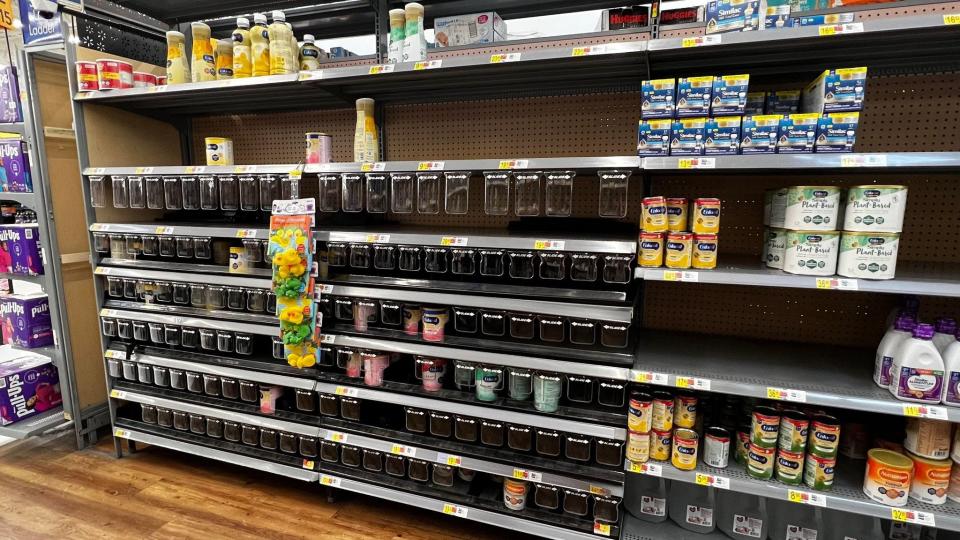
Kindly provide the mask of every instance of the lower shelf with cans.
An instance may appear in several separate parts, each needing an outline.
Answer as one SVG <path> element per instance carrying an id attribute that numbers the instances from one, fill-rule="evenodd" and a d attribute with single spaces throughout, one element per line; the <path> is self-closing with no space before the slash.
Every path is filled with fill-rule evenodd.
<path id="1" fill-rule="evenodd" d="M 867 497 L 862 490 L 865 461 L 859 460 L 839 461 L 832 487 L 828 490 L 816 491 L 804 485 L 793 486 L 774 480 L 762 480 L 751 477 L 741 465 L 732 463 L 726 468 L 713 468 L 699 462 L 695 470 L 680 470 L 667 461 L 649 461 L 645 463 L 634 463 L 627 460 L 624 467 L 627 472 L 650 475 L 671 480 L 730 490 L 736 492 L 822 507 L 875 517 L 919 524 L 946 530 L 960 531 L 960 504 L 949 501 L 942 505 L 932 505 L 910 500 L 906 506 L 897 508 L 877 503 Z"/>

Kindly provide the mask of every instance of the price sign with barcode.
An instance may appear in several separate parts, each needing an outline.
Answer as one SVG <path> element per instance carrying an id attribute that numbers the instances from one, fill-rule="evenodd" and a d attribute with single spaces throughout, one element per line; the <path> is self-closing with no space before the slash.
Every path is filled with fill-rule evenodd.
<path id="1" fill-rule="evenodd" d="M 386 64 L 382 65 L 375 65 L 370 67 L 367 74 L 374 75 L 384 73 L 390 73 L 394 72 L 395 66 L 394 64 Z"/>
<path id="2" fill-rule="evenodd" d="M 348 434 L 340 432 L 332 431 L 327 433 L 325 439 L 329 441 L 341 443 L 347 442 L 348 438 Z"/>
<path id="3" fill-rule="evenodd" d="M 504 63 L 517 61 L 521 59 L 521 53 L 500 53 L 491 55 L 490 59 L 490 63 L 496 64 L 497 63 Z"/>
<path id="4" fill-rule="evenodd" d="M 340 478 L 327 475 L 321 475 L 320 480 L 320 484 L 330 487 L 339 488 L 341 485 L 341 480 Z"/>
<path id="5" fill-rule="evenodd" d="M 450 466 L 460 467 L 462 462 L 462 457 L 457 455 L 453 455 L 442 453 L 437 454 L 436 462 Z"/>
<path id="6" fill-rule="evenodd" d="M 872 155 L 868 154 L 854 154 L 852 155 L 840 156 L 840 163 L 841 167 L 887 167 L 887 156 L 883 154 Z"/>
<path id="7" fill-rule="evenodd" d="M 716 162 L 716 158 L 682 158 L 678 160 L 678 169 L 711 169 L 715 168 Z"/>
<path id="8" fill-rule="evenodd" d="M 112 274 L 112 270 L 111 268 L 101 267 L 97 267 L 94 271 L 95 274 L 100 275 L 110 275 Z"/>
<path id="9" fill-rule="evenodd" d="M 893 508 L 891 511 L 891 519 L 895 521 L 918 524 L 930 527 L 936 527 L 934 514 L 927 512 L 903 509 L 899 508 Z"/>
<path id="10" fill-rule="evenodd" d="M 669 378 L 667 374 L 647 371 L 633 371 L 633 378 L 634 382 L 645 384 L 668 385 L 669 383 Z"/>
<path id="11" fill-rule="evenodd" d="M 101 224 L 97 223 L 99 224 L 94 224 L 91 226 L 91 230 L 97 232 L 102 232 L 109 231 L 110 229 L 110 225 L 108 224 Z"/>
<path id="12" fill-rule="evenodd" d="M 819 493 L 815 493 L 799 490 L 794 490 L 792 489 L 788 491 L 788 500 L 795 503 L 804 504 L 822 507 L 826 507 L 826 496 Z"/>
<path id="13" fill-rule="evenodd" d="M 417 169 L 419 171 L 443 171 L 444 169 L 445 162 L 441 161 L 429 161 L 425 162 L 419 162 Z"/>
<path id="14" fill-rule="evenodd" d="M 540 482 L 542 479 L 542 475 L 541 473 L 518 468 L 514 468 L 512 476 L 516 479 L 525 480 L 536 482 Z"/>
<path id="15" fill-rule="evenodd" d="M 390 239 L 390 234 L 367 234 L 365 241 L 368 243 L 389 243 Z M 331 287 L 328 284 L 327 287 Z"/>
<path id="16" fill-rule="evenodd" d="M 790 389 L 771 387 L 767 387 L 767 399 L 805 403 L 807 399 L 805 391 Z"/>
<path id="17" fill-rule="evenodd" d="M 384 171 L 386 164 L 383 162 L 377 162 L 373 163 L 362 163 L 360 169 L 361 172 L 377 172 Z"/>
<path id="18" fill-rule="evenodd" d="M 160 235 L 170 235 L 174 234 L 174 227 L 170 226 L 159 226 L 155 228 L 155 234 Z"/>
<path id="19" fill-rule="evenodd" d="M 403 445 L 399 444 L 393 444 L 391 447 L 391 453 L 396 455 L 400 455 L 410 457 L 416 457 L 416 448 Z"/>
<path id="20" fill-rule="evenodd" d="M 606 45 L 595 45 L 593 46 L 581 47 L 577 47 L 573 48 L 571 56 L 578 57 L 602 54 L 606 51 Z"/>
<path id="21" fill-rule="evenodd" d="M 698 272 L 689 271 L 667 270 L 663 270 L 663 281 L 686 282 L 699 282 L 699 276 Z"/>
<path id="22" fill-rule="evenodd" d="M 637 463 L 631 462 L 630 468 L 631 472 L 653 476 L 660 477 L 662 476 L 662 465 L 651 463 Z"/>
<path id="23" fill-rule="evenodd" d="M 442 67 L 442 59 L 435 59 L 437 60 L 421 61 L 415 63 L 413 69 L 415 71 L 435 69 Z"/>
<path id="24" fill-rule="evenodd" d="M 675 386 L 679 388 L 696 389 L 694 390 L 710 391 L 711 387 L 711 380 L 709 379 L 692 377 L 686 377 L 678 376 L 675 380 Z"/>
<path id="25" fill-rule="evenodd" d="M 528 166 L 529 161 L 525 159 L 518 159 L 516 160 L 502 160 L 499 162 L 498 169 L 503 170 L 526 169 Z"/>
<path id="26" fill-rule="evenodd" d="M 605 536 L 610 536 L 611 532 L 611 527 L 609 524 L 600 522 L 595 520 L 593 530 L 594 534 Z"/>
<path id="27" fill-rule="evenodd" d="M 467 246 L 468 242 L 468 237 L 458 237 L 446 236 L 441 238 L 440 245 L 443 246 L 449 246 L 460 247 Z"/>
<path id="28" fill-rule="evenodd" d="M 682 49 L 683 48 L 697 47 L 721 44 L 722 40 L 721 35 L 717 34 L 702 36 L 683 38 L 681 42 Z"/>
<path id="29" fill-rule="evenodd" d="M 858 291 L 858 282 L 856 279 L 838 278 L 816 278 L 815 284 L 817 289 L 836 290 L 843 290 Z"/>
<path id="30" fill-rule="evenodd" d="M 127 355 L 125 351 L 111 350 L 107 350 L 104 354 L 106 358 L 123 360 L 127 359 Z"/>
<path id="31" fill-rule="evenodd" d="M 559 240 L 534 240 L 534 250 L 564 250 L 565 246 L 565 241 Z"/>
<path id="32" fill-rule="evenodd" d="M 710 474 L 700 473 L 696 473 L 695 480 L 697 485 L 713 487 L 723 489 L 730 489 L 730 483 L 729 478 Z"/>
<path id="33" fill-rule="evenodd" d="M 256 165 L 242 165 L 240 166 L 235 166 L 233 170 L 235 174 L 252 173 L 256 172 Z"/>
<path id="34" fill-rule="evenodd" d="M 236 238 L 256 238 L 258 230 L 254 229 L 238 229 L 236 232 Z"/>
<path id="35" fill-rule="evenodd" d="M 154 167 L 138 167 L 136 168 L 135 169 L 135 174 L 149 174 L 153 173 L 154 169 Z"/>
<path id="36" fill-rule="evenodd" d="M 127 395 L 125 391 L 118 390 L 116 389 L 112 389 L 110 393 L 110 397 L 112 398 L 119 399 L 126 399 Z"/>
<path id="37" fill-rule="evenodd" d="M 205 172 L 206 166 L 187 166 L 184 170 L 184 174 L 201 174 Z"/>
<path id="38" fill-rule="evenodd" d="M 448 503 L 445 503 L 442 510 L 443 514 L 451 515 L 463 518 L 466 518 L 468 514 L 468 508 Z"/>
<path id="39" fill-rule="evenodd" d="M 856 33 L 860 33 L 864 31 L 863 23 L 855 22 L 857 23 L 852 23 L 832 25 L 823 25 L 819 27 L 819 36 L 829 36 Z"/>
<path id="40" fill-rule="evenodd" d="M 119 428 L 114 429 L 114 436 L 120 438 L 128 439 L 130 437 L 131 433 L 127 430 Z"/>
<path id="41" fill-rule="evenodd" d="M 356 397 L 359 392 L 357 388 L 344 386 L 337 386 L 335 389 L 335 395 L 341 396 Z"/>
<path id="42" fill-rule="evenodd" d="M 117 312 L 116 310 L 108 309 L 102 309 L 100 312 L 100 316 L 103 317 L 113 317 L 117 316 Z"/>
<path id="43" fill-rule="evenodd" d="M 903 412 L 904 416 L 924 418 L 943 420 L 948 420 L 947 410 L 945 407 L 921 405 L 905 404 L 903 406 Z"/>

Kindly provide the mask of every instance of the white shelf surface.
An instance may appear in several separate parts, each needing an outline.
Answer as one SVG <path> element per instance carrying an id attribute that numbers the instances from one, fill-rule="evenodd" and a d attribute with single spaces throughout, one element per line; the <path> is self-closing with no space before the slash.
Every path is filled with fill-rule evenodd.
<path id="1" fill-rule="evenodd" d="M 123 233 L 164 236 L 182 236 L 228 238 L 269 240 L 269 228 L 259 224 L 250 225 L 246 227 L 242 226 L 210 225 L 178 223 L 166 223 L 160 224 L 155 223 L 94 223 L 89 227 L 90 231 L 104 233 Z"/>
<path id="2" fill-rule="evenodd" d="M 25 439 L 34 435 L 37 435 L 61 425 L 69 423 L 64 417 L 64 412 L 62 406 L 39 414 L 34 416 L 6 426 L 0 426 L 0 437 L 7 437 L 15 439 Z"/>
<path id="3" fill-rule="evenodd" d="M 227 275 L 213 275 L 190 272 L 173 271 L 151 270 L 134 267 L 121 267 L 99 266 L 94 269 L 96 275 L 125 278 L 179 282 L 201 283 L 209 285 L 263 289 L 272 289 L 271 279 L 265 278 L 247 277 L 239 274 Z"/>
<path id="4" fill-rule="evenodd" d="M 960 152 L 892 152 L 890 153 L 820 153 L 798 154 L 773 154 L 696 156 L 644 157 L 642 165 L 643 170 L 707 173 L 714 170 L 720 174 L 735 170 L 856 169 L 860 168 L 875 169 L 937 168 L 944 169 L 960 169 Z"/>
<path id="5" fill-rule="evenodd" d="M 160 323 L 197 328 L 226 330 L 261 335 L 272 336 L 279 335 L 279 322 L 275 325 L 255 324 L 230 320 L 216 319 L 170 313 L 139 311 L 124 309 L 105 308 L 100 310 L 100 316 L 104 317 L 139 321 Z M 255 316 L 257 314 L 246 314 L 242 312 L 234 312 L 238 316 L 246 315 Z M 143 304 L 149 307 L 168 307 L 151 304 Z M 216 312 L 208 312 L 210 316 L 216 316 Z M 259 317 L 265 317 L 262 313 Z"/>

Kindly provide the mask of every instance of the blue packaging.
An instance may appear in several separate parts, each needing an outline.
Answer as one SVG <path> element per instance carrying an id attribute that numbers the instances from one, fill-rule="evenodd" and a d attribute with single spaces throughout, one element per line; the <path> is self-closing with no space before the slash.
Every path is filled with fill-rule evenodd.
<path id="1" fill-rule="evenodd" d="M 855 17 L 854 13 L 834 13 L 836 14 L 817 15 L 794 18 L 794 26 L 816 26 L 825 25 L 844 24 L 853 22 Z"/>
<path id="2" fill-rule="evenodd" d="M 676 117 L 697 117 L 709 115 L 714 78 L 713 76 L 684 77 L 677 80 L 677 94 Z"/>
<path id="3" fill-rule="evenodd" d="M 718 76 L 714 79 L 712 91 L 711 113 L 713 116 L 740 115 L 744 114 L 749 84 L 749 74 Z"/>
<path id="4" fill-rule="evenodd" d="M 696 156 L 703 155 L 704 149 L 704 143 L 705 127 L 707 119 L 703 117 L 697 118 L 687 118 L 674 120 L 672 124 L 670 155 L 675 156 L 681 156 L 692 155 Z"/>
<path id="5" fill-rule="evenodd" d="M 814 145 L 820 115 L 815 113 L 785 115 L 781 121 L 777 146 L 777 153 L 812 153 Z"/>
<path id="6" fill-rule="evenodd" d="M 741 130 L 741 117 L 737 116 L 725 117 L 707 119 L 705 126 L 705 134 L 704 155 L 734 155 L 738 153 Z"/>
<path id="7" fill-rule="evenodd" d="M 22 109 L 20 99 L 20 93 L 16 70 L 17 69 L 9 65 L 0 65 L 0 122 L 5 124 L 22 122 Z"/>
<path id="8" fill-rule="evenodd" d="M 706 16 L 706 34 L 759 30 L 760 0 L 715 0 L 707 3 Z"/>
<path id="9" fill-rule="evenodd" d="M 779 132 L 780 123 L 783 115 L 755 115 L 744 117 L 742 123 L 742 136 L 740 148 L 741 154 L 775 153 Z"/>
<path id="10" fill-rule="evenodd" d="M 669 79 L 647 80 L 642 82 L 642 99 L 641 118 L 673 118 L 675 113 L 676 97 L 676 79 Z"/>
<path id="11" fill-rule="evenodd" d="M 867 76 L 867 67 L 857 67 L 824 71 L 820 76 L 804 89 L 802 97 L 802 104 L 804 112 L 813 113 L 850 112 L 862 110 Z"/>
<path id="12" fill-rule="evenodd" d="M 800 108 L 801 90 L 782 90 L 780 91 L 772 91 L 767 93 L 765 104 L 765 111 L 770 114 L 791 114 L 798 113 Z"/>
<path id="13" fill-rule="evenodd" d="M 746 102 L 744 108 L 744 115 L 760 115 L 764 114 L 764 110 L 766 99 L 766 92 L 749 92 L 746 98 Z"/>
<path id="14" fill-rule="evenodd" d="M 819 119 L 815 147 L 815 152 L 824 153 L 852 152 L 858 126 L 859 116 L 858 111 L 848 113 L 832 113 L 824 115 Z"/>
<path id="15" fill-rule="evenodd" d="M 639 124 L 637 151 L 639 156 L 668 156 L 670 152 L 670 140 L 672 120 L 668 119 L 651 119 L 647 120 L 641 120 Z"/>
<path id="16" fill-rule="evenodd" d="M 794 27 L 794 18 L 790 17 L 791 9 L 791 5 L 789 0 L 767 0 L 764 16 L 763 25 L 763 29 L 774 29 Z"/>

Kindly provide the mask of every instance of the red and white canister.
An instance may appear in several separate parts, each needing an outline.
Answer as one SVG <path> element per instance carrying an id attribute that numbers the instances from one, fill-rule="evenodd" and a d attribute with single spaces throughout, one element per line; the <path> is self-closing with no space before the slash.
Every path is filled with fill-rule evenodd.
<path id="1" fill-rule="evenodd" d="M 96 62 L 82 61 L 75 62 L 77 74 L 78 87 L 79 91 L 95 91 L 99 90 L 98 71 Z"/>
<path id="2" fill-rule="evenodd" d="M 122 61 L 107 59 L 97 59 L 97 67 L 99 79 L 99 86 L 100 90 L 110 90 L 130 88 L 134 87 L 134 77 L 132 64 Z"/>
<path id="3" fill-rule="evenodd" d="M 157 85 L 157 76 L 150 73 L 137 71 L 133 73 L 134 81 L 134 87 L 140 88 L 141 87 L 151 87 Z"/>
<path id="4" fill-rule="evenodd" d="M 158 75 L 157 78 L 157 85 L 159 86 L 168 84 L 167 83 L 167 76 L 165 75 Z"/>

